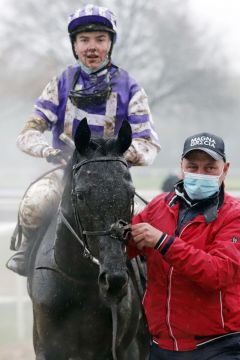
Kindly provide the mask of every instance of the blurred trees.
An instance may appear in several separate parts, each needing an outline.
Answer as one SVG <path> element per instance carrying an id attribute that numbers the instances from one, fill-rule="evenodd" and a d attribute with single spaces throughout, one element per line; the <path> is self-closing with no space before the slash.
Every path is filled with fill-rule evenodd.
<path id="1" fill-rule="evenodd" d="M 224 87 L 218 85 L 225 82 L 223 78 L 215 64 L 211 64 L 214 48 L 212 52 L 206 46 L 200 45 L 200 36 L 190 23 L 187 14 L 187 1 L 167 0 L 127 0 L 94 1 L 109 7 L 117 14 L 119 29 L 118 41 L 112 57 L 119 65 L 130 71 L 147 90 L 152 106 L 158 105 L 167 99 L 173 98 L 175 103 L 190 101 L 197 105 L 199 97 L 206 97 L 206 88 L 217 96 L 222 96 L 224 92 Z M 21 87 L 34 83 L 37 89 L 39 79 L 45 79 L 63 69 L 66 64 L 74 61 L 67 32 L 67 20 L 69 13 L 87 2 L 74 0 L 51 2 L 44 0 L 35 2 L 28 0 L 21 2 L 14 0 L 8 0 L 12 5 L 12 15 L 7 17 L 5 24 L 5 33 L 1 40 L 3 61 L 10 71 L 8 75 L 20 80 Z M 214 92 L 210 85 L 212 81 Z"/>

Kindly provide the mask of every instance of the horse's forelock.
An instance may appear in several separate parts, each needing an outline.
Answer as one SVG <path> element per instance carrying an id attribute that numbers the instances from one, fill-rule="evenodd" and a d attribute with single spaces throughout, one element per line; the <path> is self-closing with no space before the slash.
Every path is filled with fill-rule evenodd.
<path id="1" fill-rule="evenodd" d="M 94 156 L 99 155 L 103 156 L 114 155 L 118 155 L 118 149 L 116 143 L 116 139 L 96 138 L 95 138 L 91 140 L 90 145 L 90 147 L 93 151 L 94 149 Z"/>

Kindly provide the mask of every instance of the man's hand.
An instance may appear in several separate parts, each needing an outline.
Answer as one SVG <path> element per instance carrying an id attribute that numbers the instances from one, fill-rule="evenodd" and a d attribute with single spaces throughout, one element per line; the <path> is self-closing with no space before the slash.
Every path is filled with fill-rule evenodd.
<path id="1" fill-rule="evenodd" d="M 132 225 L 132 230 L 131 232 L 133 241 L 136 245 L 136 246 L 140 251 L 143 247 L 147 247 L 154 248 L 156 244 L 162 235 L 164 233 L 151 225 L 147 223 L 140 223 L 138 224 Z"/>

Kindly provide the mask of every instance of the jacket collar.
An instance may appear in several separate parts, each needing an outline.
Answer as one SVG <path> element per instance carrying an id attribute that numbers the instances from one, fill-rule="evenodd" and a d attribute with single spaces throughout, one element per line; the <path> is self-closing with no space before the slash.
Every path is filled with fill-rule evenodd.
<path id="1" fill-rule="evenodd" d="M 206 199 L 198 201 L 194 200 L 194 201 L 189 198 L 184 189 L 183 184 L 183 180 L 180 180 L 175 186 L 175 191 L 167 196 L 165 200 L 169 200 L 168 204 L 171 206 L 178 203 L 183 206 L 191 208 L 198 209 L 200 213 L 204 216 L 206 222 L 209 223 L 215 220 L 217 216 L 219 208 L 223 205 L 224 199 L 224 185 L 222 184 L 218 193 Z"/>

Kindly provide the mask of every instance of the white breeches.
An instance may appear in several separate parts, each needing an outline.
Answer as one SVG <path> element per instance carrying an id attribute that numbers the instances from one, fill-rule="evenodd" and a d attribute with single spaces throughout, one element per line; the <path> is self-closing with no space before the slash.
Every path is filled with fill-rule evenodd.
<path id="1" fill-rule="evenodd" d="M 20 204 L 19 213 L 20 224 L 24 227 L 33 229 L 38 228 L 42 224 L 44 220 L 52 216 L 54 212 L 56 212 L 61 198 L 62 192 L 61 176 L 60 172 L 52 172 L 41 179 L 35 183 L 31 186 L 22 200 Z"/>

